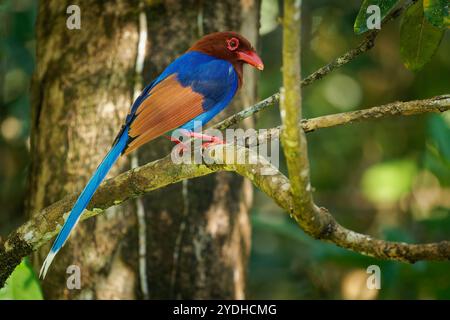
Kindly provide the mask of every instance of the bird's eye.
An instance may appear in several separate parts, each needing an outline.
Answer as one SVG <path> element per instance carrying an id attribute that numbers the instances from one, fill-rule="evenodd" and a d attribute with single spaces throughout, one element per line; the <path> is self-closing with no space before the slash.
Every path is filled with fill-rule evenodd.
<path id="1" fill-rule="evenodd" d="M 239 40 L 238 39 L 233 37 L 233 38 L 227 40 L 227 47 L 230 51 L 234 51 L 238 48 L 239 44 Z"/>

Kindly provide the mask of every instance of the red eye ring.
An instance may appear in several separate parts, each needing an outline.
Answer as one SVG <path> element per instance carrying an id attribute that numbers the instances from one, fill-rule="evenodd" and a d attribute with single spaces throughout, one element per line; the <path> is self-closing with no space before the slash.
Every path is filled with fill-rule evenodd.
<path id="1" fill-rule="evenodd" d="M 239 46 L 239 40 L 237 38 L 233 37 L 233 38 L 227 40 L 227 48 L 231 51 L 235 51 Z"/>

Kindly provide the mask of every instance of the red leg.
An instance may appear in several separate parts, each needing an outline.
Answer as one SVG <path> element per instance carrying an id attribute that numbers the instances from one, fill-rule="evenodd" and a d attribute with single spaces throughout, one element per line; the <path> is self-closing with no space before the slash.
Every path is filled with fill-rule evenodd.
<path id="1" fill-rule="evenodd" d="M 178 153 L 181 154 L 188 149 L 187 145 L 178 139 L 171 136 L 166 135 L 162 136 L 169 140 L 175 143 L 176 144 L 175 148 L 177 148 Z"/>
<path id="2" fill-rule="evenodd" d="M 182 133 L 184 135 L 193 138 L 197 138 L 202 140 L 203 141 L 207 141 L 201 145 L 205 148 L 208 146 L 214 144 L 223 144 L 225 143 L 221 138 L 214 136 L 203 134 L 198 132 L 194 132 L 186 130 L 183 130 Z"/>
<path id="3" fill-rule="evenodd" d="M 182 129 L 180 131 L 184 136 L 192 138 L 197 138 L 203 140 L 201 141 L 206 141 L 206 142 L 202 144 L 202 148 L 206 148 L 210 146 L 210 145 L 219 144 L 223 144 L 225 143 L 221 138 L 214 136 L 203 134 L 198 132 L 194 132 Z M 175 137 L 165 135 L 164 137 L 177 144 L 177 147 L 180 148 L 180 151 L 184 151 L 187 150 L 187 145 L 179 140 L 180 139 L 174 138 Z"/>
<path id="4" fill-rule="evenodd" d="M 178 146 L 178 144 L 182 144 L 182 142 L 178 139 L 171 136 L 165 135 L 163 135 L 163 137 L 177 144 Z"/>

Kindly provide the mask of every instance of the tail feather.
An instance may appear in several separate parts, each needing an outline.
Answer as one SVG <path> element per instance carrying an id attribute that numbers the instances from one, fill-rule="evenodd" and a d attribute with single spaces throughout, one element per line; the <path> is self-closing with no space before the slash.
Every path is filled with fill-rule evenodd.
<path id="1" fill-rule="evenodd" d="M 57 253 L 62 247 L 68 238 L 71 232 L 79 221 L 82 213 L 87 206 L 98 187 L 127 145 L 128 135 L 128 129 L 125 128 L 111 149 L 101 163 L 81 193 L 73 207 L 68 217 L 53 244 L 51 249 L 43 263 L 41 268 L 39 277 L 44 278 L 52 261 Z"/>

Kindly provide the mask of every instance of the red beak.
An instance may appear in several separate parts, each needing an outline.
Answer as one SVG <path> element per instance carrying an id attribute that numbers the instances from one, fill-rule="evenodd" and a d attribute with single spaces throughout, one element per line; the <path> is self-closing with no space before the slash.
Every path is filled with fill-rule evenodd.
<path id="1" fill-rule="evenodd" d="M 239 51 L 238 54 L 239 60 L 241 60 L 256 68 L 260 70 L 262 70 L 264 69 L 264 65 L 260 57 L 253 51 Z"/>

